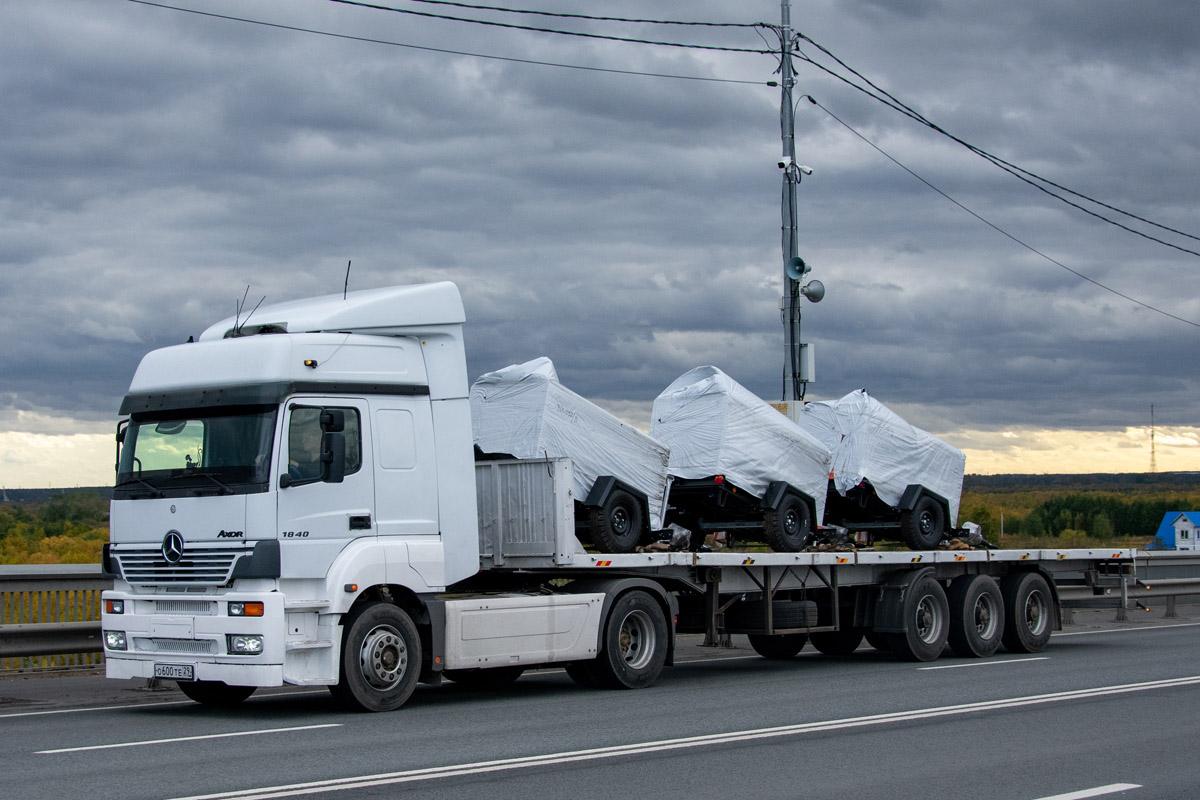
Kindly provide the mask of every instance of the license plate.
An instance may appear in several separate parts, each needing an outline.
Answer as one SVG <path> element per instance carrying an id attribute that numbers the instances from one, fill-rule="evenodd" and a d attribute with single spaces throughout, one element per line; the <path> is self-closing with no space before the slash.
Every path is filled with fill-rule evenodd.
<path id="1" fill-rule="evenodd" d="M 194 680 L 194 667 L 190 665 L 154 664 L 154 677 L 161 678 L 190 681 Z"/>

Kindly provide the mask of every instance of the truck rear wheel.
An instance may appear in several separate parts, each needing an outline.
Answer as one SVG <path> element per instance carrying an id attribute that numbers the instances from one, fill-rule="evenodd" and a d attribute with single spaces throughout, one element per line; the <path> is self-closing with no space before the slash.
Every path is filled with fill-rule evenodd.
<path id="1" fill-rule="evenodd" d="M 354 710 L 378 712 L 398 709 L 408 700 L 417 685 L 422 657 L 419 634 L 409 615 L 397 606 L 379 602 L 363 606 L 344 626 L 344 630 L 339 683 L 330 690 L 345 705 Z"/>
<path id="2" fill-rule="evenodd" d="M 257 687 L 251 686 L 232 686 L 220 681 L 179 681 L 178 685 L 183 694 L 190 699 L 201 704 L 214 707 L 231 707 L 239 704 L 253 694 Z"/>
<path id="3" fill-rule="evenodd" d="M 778 508 L 764 512 L 763 527 L 766 542 L 775 552 L 798 552 L 806 546 L 812 529 L 811 517 L 808 507 L 804 501 L 792 494 L 786 494 L 781 501 Z"/>
<path id="4" fill-rule="evenodd" d="M 808 638 L 806 634 L 790 634 L 776 635 L 748 634 L 750 647 L 759 655 L 767 659 L 778 660 L 790 659 L 797 655 L 804 647 Z"/>
<path id="5" fill-rule="evenodd" d="M 965 575 L 955 579 L 951 584 L 948 595 L 950 610 L 950 625 L 948 641 L 954 653 L 962 657 L 974 657 L 979 658 L 991 656 L 998 649 L 1005 626 L 1004 606 L 1001 592 L 994 579 L 985 575 Z"/>
<path id="6" fill-rule="evenodd" d="M 1007 651 L 1015 653 L 1035 653 L 1044 649 L 1051 635 L 1054 600 L 1047 582 L 1043 576 L 1035 572 L 1027 572 L 1007 576 L 1000 587 L 1004 602 L 1005 623 L 1002 641 Z"/>
<path id="7" fill-rule="evenodd" d="M 901 519 L 901 532 L 904 544 L 914 550 L 927 550 L 935 548 L 944 538 L 946 521 L 942 506 L 930 496 L 922 496 L 911 511 L 903 513 Z"/>
<path id="8" fill-rule="evenodd" d="M 628 492 L 620 489 L 614 489 L 609 495 L 602 505 L 589 510 L 589 532 L 592 542 L 603 552 L 619 553 L 632 552 L 639 543 L 643 534 L 644 524 L 642 509 L 636 498 Z"/>
<path id="9" fill-rule="evenodd" d="M 646 592 L 635 590 L 620 596 L 613 605 L 604 626 L 603 645 L 600 655 L 587 669 L 599 684 L 611 688 L 635 689 L 647 687 L 657 680 L 665 663 L 669 644 L 669 629 L 662 607 Z"/>
<path id="10" fill-rule="evenodd" d="M 894 654 L 900 659 L 910 661 L 932 661 L 939 657 L 947 641 L 949 624 L 949 611 L 946 596 L 940 584 L 930 576 L 919 580 L 903 594 L 902 618 L 906 629 L 903 633 L 887 633 L 888 641 Z"/>
<path id="11" fill-rule="evenodd" d="M 856 651 L 863 639 L 864 633 L 861 629 L 849 628 L 835 631 L 814 632 L 810 637 L 813 645 L 821 654 L 838 656 L 848 655 Z"/>

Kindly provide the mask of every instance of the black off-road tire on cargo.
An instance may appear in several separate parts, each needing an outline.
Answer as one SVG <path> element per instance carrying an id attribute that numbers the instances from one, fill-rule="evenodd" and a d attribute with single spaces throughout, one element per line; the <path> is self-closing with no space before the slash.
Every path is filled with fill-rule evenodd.
<path id="1" fill-rule="evenodd" d="M 232 686 L 220 681 L 179 681 L 177 685 L 184 695 L 194 701 L 207 706 L 226 708 L 238 705 L 254 693 L 257 687 L 253 686 Z"/>
<path id="2" fill-rule="evenodd" d="M 1053 623 L 1055 603 L 1049 584 L 1043 576 L 1035 571 L 1008 575 L 1001 584 L 1005 621 L 1002 642 L 1008 651 L 1014 653 L 1033 653 L 1042 651 L 1050 639 Z"/>
<path id="3" fill-rule="evenodd" d="M 808 638 L 806 634 L 781 634 L 777 635 L 749 634 L 748 638 L 750 646 L 758 655 L 771 660 L 785 660 L 793 658 L 804 648 Z"/>
<path id="4" fill-rule="evenodd" d="M 905 632 L 885 634 L 893 652 L 900 660 L 928 662 L 938 658 L 945 646 L 949 631 L 949 607 L 945 593 L 940 584 L 930 576 L 925 576 L 908 587 L 903 594 L 901 614 L 906 628 Z"/>
<path id="5" fill-rule="evenodd" d="M 623 553 L 632 552 L 640 542 L 645 532 L 645 522 L 642 506 L 632 494 L 622 489 L 614 489 L 601 506 L 589 509 L 588 530 L 592 543 L 603 553 Z"/>
<path id="6" fill-rule="evenodd" d="M 857 628 L 848 628 L 835 631 L 814 632 L 809 636 L 814 647 L 823 654 L 833 656 L 842 656 L 854 653 L 863 641 L 864 631 Z"/>
<path id="7" fill-rule="evenodd" d="M 769 547 L 776 552 L 799 552 L 808 544 L 812 529 L 811 514 L 807 505 L 802 499 L 792 494 L 786 494 L 780 502 L 778 508 L 765 511 L 763 521 L 764 539 Z"/>
<path id="8" fill-rule="evenodd" d="M 486 669 L 444 670 L 442 674 L 444 678 L 461 686 L 474 689 L 493 689 L 505 687 L 516 681 L 525 671 L 525 666 L 502 666 Z"/>
<path id="9" fill-rule="evenodd" d="M 904 544 L 913 550 L 930 550 L 935 548 L 945 536 L 946 516 L 940 502 L 924 494 L 916 503 L 911 511 L 903 512 L 901 516 L 901 533 Z"/>
<path id="10" fill-rule="evenodd" d="M 950 626 L 948 643 L 957 656 L 970 658 L 982 658 L 992 656 L 999 647 L 1005 626 L 1005 612 L 1001 590 L 992 577 L 984 575 L 965 575 L 957 578 L 951 583 L 947 597 L 950 610 Z"/>
<path id="11" fill-rule="evenodd" d="M 585 673 L 600 686 L 618 689 L 637 689 L 652 685 L 660 675 L 668 653 L 671 633 L 665 613 L 657 601 L 647 592 L 635 590 L 621 595 L 613 604 L 604 625 L 601 651 L 598 657 L 584 666 L 576 666 L 576 672 Z M 573 679 L 580 681 L 569 671 Z"/>
<path id="12" fill-rule="evenodd" d="M 341 703 L 352 710 L 378 712 L 398 709 L 409 699 L 418 682 L 422 660 L 421 640 L 415 624 L 404 610 L 390 603 L 376 602 L 360 606 L 344 623 L 339 682 L 329 690 Z"/>

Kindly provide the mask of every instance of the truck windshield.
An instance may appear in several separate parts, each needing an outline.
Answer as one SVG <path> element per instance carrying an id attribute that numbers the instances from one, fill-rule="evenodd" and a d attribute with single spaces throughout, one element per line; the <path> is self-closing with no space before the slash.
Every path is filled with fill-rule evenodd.
<path id="1" fill-rule="evenodd" d="M 276 415 L 275 406 L 211 408 L 160 414 L 138 414 L 130 421 L 121 445 L 114 496 L 180 496 L 200 494 L 239 494 L 266 491 L 269 476 Z"/>

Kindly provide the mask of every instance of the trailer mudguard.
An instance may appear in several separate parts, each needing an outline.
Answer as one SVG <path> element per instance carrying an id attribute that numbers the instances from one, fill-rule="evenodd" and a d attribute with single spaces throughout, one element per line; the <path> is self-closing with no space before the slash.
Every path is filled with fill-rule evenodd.
<path id="1" fill-rule="evenodd" d="M 935 575 L 935 570 L 932 566 L 920 569 L 902 572 L 893 575 L 880 588 L 875 606 L 873 630 L 882 633 L 906 633 L 908 621 L 903 612 L 905 595 L 909 588 L 925 577 Z"/>
<path id="2" fill-rule="evenodd" d="M 668 650 L 665 665 L 672 666 L 675 647 L 675 621 L 679 613 L 678 600 L 674 595 L 668 592 L 658 583 L 649 579 L 634 577 L 616 577 L 612 578 L 589 578 L 572 581 L 564 590 L 569 593 L 602 593 L 606 596 L 602 607 L 601 620 L 607 620 L 610 609 L 616 597 L 632 588 L 645 590 L 658 599 L 665 611 L 670 632 L 668 639 Z M 603 646 L 604 625 L 597 632 L 597 654 Z"/>
<path id="3" fill-rule="evenodd" d="M 912 484 L 907 486 L 897 506 L 898 511 L 912 511 L 922 496 L 927 496 L 933 499 L 941 505 L 946 515 L 947 525 L 949 524 L 949 503 L 947 499 L 919 484 Z"/>

